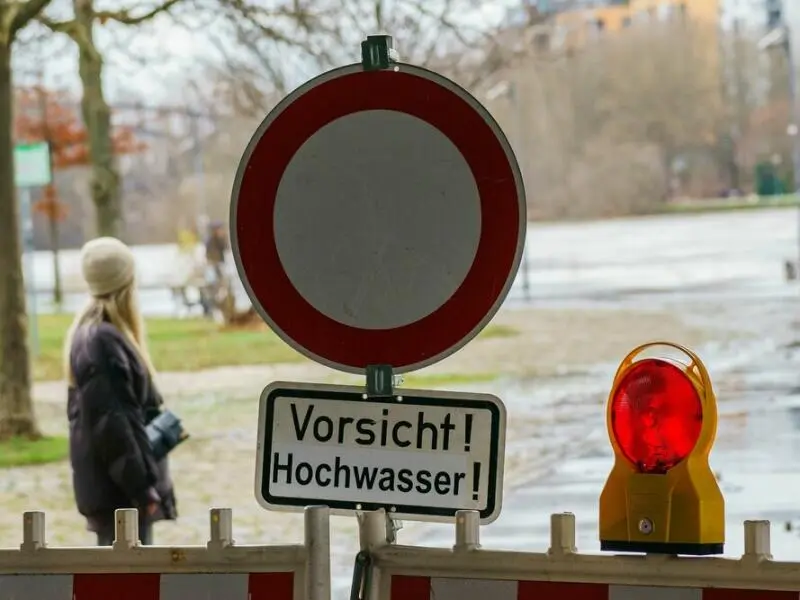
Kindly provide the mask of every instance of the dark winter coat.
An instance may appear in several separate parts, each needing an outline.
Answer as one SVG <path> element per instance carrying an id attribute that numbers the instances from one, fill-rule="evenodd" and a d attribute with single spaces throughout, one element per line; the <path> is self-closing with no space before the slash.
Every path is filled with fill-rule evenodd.
<path id="1" fill-rule="evenodd" d="M 145 429 L 146 424 L 159 413 L 162 400 L 137 352 L 118 329 L 109 323 L 82 326 L 76 331 L 70 352 L 70 362 L 76 384 L 68 390 L 68 409 L 71 463 L 73 472 L 73 485 L 78 511 L 87 518 L 89 530 L 96 531 L 113 527 L 114 511 L 119 508 L 140 508 L 140 519 L 145 518 L 145 508 L 156 500 L 160 509 L 147 518 L 152 521 L 177 518 L 176 502 L 167 459 L 155 462 Z"/>
<path id="2" fill-rule="evenodd" d="M 206 260 L 213 265 L 214 264 L 221 264 L 225 262 L 225 254 L 229 249 L 229 245 L 226 237 L 222 234 L 216 232 L 212 232 L 206 243 Z"/>

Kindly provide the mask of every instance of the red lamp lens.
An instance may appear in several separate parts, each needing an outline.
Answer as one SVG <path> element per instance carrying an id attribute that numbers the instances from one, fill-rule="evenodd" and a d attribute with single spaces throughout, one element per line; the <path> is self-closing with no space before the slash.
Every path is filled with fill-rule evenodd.
<path id="1" fill-rule="evenodd" d="M 669 362 L 658 359 L 645 359 L 634 364 L 620 382 L 611 401 L 611 427 L 622 454 L 642 473 L 663 474 L 686 458 L 696 445 L 700 434 L 703 416 L 701 400 L 696 389 L 688 377 L 681 369 Z"/>

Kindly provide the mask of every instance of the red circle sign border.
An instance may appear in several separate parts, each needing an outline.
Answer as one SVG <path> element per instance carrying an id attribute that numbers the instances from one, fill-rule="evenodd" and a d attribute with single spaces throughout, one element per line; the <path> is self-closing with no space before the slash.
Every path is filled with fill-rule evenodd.
<path id="1" fill-rule="evenodd" d="M 522 256 L 527 225 L 524 185 L 514 153 L 500 127 L 478 101 L 450 80 L 426 69 L 402 64 L 396 70 L 364 71 L 359 64 L 332 70 L 302 85 L 272 110 L 254 134 L 239 165 L 233 187 L 230 220 L 232 248 L 236 267 L 256 311 L 286 343 L 312 360 L 345 372 L 363 374 L 369 364 L 390 364 L 398 374 L 434 364 L 461 348 L 484 328 L 498 310 L 514 281 Z M 460 287 L 441 307 L 418 321 L 393 329 L 365 329 L 348 326 L 325 316 L 300 295 L 289 279 L 279 257 L 274 234 L 274 208 L 282 176 L 298 149 L 321 128 L 340 117 L 367 110 L 391 110 L 415 116 L 439 130 L 458 148 L 472 171 L 479 191 L 481 211 L 481 235 L 474 262 Z"/>

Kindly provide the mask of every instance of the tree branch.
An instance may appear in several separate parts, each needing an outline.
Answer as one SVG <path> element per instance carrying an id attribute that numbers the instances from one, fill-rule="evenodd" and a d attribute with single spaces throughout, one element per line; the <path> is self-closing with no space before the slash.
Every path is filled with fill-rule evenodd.
<path id="1" fill-rule="evenodd" d="M 115 11 L 102 11 L 96 12 L 96 16 L 102 23 L 111 20 L 115 21 L 124 25 L 138 25 L 153 19 L 160 14 L 168 11 L 181 0 L 166 0 L 165 2 L 140 15 L 136 16 L 131 15 L 130 10 L 126 9 Z"/>
<path id="2" fill-rule="evenodd" d="M 75 20 L 63 21 L 54 21 L 43 15 L 40 15 L 37 19 L 38 21 L 53 32 L 65 34 L 74 39 L 75 38 L 77 25 Z"/>
<path id="3" fill-rule="evenodd" d="M 51 0 L 28 0 L 24 4 L 20 5 L 10 24 L 10 35 L 12 40 L 16 33 L 34 19 L 50 4 Z"/>
<path id="4" fill-rule="evenodd" d="M 77 19 L 73 19 L 68 21 L 55 21 L 43 16 L 39 16 L 37 20 L 53 32 L 65 34 L 76 44 L 85 51 L 95 56 L 95 58 L 99 58 L 98 52 L 91 39 L 87 30 L 83 28 Z"/>

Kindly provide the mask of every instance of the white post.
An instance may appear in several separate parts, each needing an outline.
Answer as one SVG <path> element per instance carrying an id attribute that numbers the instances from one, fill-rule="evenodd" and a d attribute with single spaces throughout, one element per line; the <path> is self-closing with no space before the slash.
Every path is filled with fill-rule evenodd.
<path id="1" fill-rule="evenodd" d="M 528 184 L 526 175 L 528 171 L 527 156 L 527 142 L 525 130 L 524 108 L 521 99 L 521 92 L 519 84 L 519 77 L 515 75 L 515 80 L 509 83 L 508 94 L 514 117 L 513 149 L 515 153 L 523 180 L 523 188 Z M 531 301 L 531 292 L 530 271 L 527 244 L 524 244 L 520 268 L 522 279 L 522 286 L 523 296 L 526 301 Z M 525 226 L 527 227 L 528 209 L 526 196 Z"/>
<path id="2" fill-rule="evenodd" d="M 305 523 L 305 545 L 307 554 L 305 576 L 306 600 L 331 600 L 330 530 L 330 509 L 325 506 L 310 506 L 305 509 L 304 519 Z"/>
<path id="3" fill-rule="evenodd" d="M 576 533 L 575 516 L 571 513 L 551 514 L 551 544 L 548 553 L 552 555 L 561 555 L 574 554 L 576 551 Z"/>
<path id="4" fill-rule="evenodd" d="M 29 334 L 32 352 L 35 357 L 39 354 L 39 348 L 37 294 L 34 265 L 35 261 L 35 248 L 33 236 L 32 196 L 30 187 L 19 188 L 20 196 L 20 209 L 22 222 L 21 235 L 21 242 L 23 250 L 24 278 L 24 284 L 27 291 L 27 310 L 29 326 Z"/>
<path id="5" fill-rule="evenodd" d="M 221 549 L 233 545 L 234 543 L 232 532 L 232 510 L 229 508 L 212 508 L 210 511 L 210 538 L 207 544 L 207 548 L 212 549 Z"/>
<path id="6" fill-rule="evenodd" d="M 452 549 L 457 552 L 474 550 L 480 548 L 480 515 L 479 511 L 471 510 L 460 510 L 456 512 L 455 531 L 455 544 Z"/>
<path id="7" fill-rule="evenodd" d="M 770 521 L 764 520 L 753 521 L 749 520 L 744 522 L 744 550 L 743 559 L 768 560 L 772 560 L 771 549 L 770 526 Z"/>
<path id="8" fill-rule="evenodd" d="M 388 534 L 391 523 L 384 509 L 362 513 L 357 515 L 359 527 L 359 537 L 361 550 L 372 550 L 383 546 L 388 543 Z"/>
<path id="9" fill-rule="evenodd" d="M 115 512 L 115 540 L 113 544 L 113 549 L 118 550 L 123 550 L 132 548 L 137 546 L 140 542 L 138 535 L 138 509 L 117 509 Z"/>
<path id="10" fill-rule="evenodd" d="M 22 551 L 31 551 L 46 547 L 46 526 L 45 513 L 41 511 L 30 511 L 23 514 L 23 541 L 20 547 Z"/>
<path id="11" fill-rule="evenodd" d="M 393 542 L 393 525 L 384 508 L 379 510 L 356 514 L 359 528 L 360 551 L 372 553 Z M 366 598 L 378 598 L 380 593 L 380 573 L 373 565 L 369 565 L 369 582 L 365 590 Z"/>

